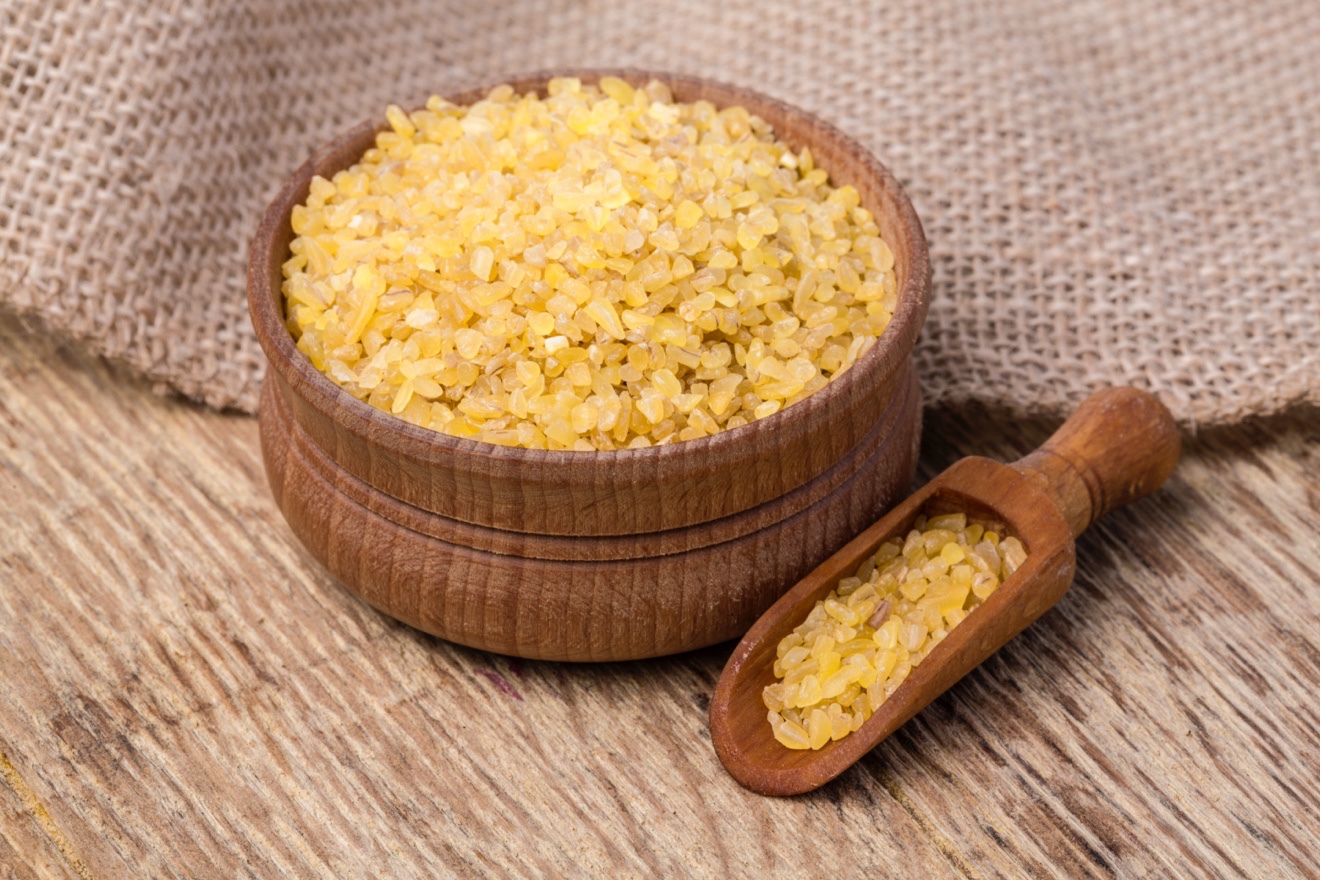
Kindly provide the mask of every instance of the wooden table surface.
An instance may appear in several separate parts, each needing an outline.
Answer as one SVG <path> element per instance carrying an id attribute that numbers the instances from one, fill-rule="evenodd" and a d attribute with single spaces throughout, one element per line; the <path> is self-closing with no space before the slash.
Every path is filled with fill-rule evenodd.
<path id="1" fill-rule="evenodd" d="M 1191 438 L 1181 467 L 1163 492 L 1108 517 L 1079 541 L 1077 584 L 1055 609 L 834 783 L 811 795 L 781 801 L 747 794 L 725 774 L 710 748 L 707 702 L 731 644 L 662 660 L 600 666 L 517 661 L 445 643 L 390 621 L 340 590 L 291 538 L 265 487 L 254 420 L 159 398 L 141 383 L 2 318 L 0 334 L 0 879 L 35 877 L 809 877 L 828 872 L 837 877 L 1299 877 L 1320 875 L 1320 419 L 1314 409 Z M 983 412 L 928 415 L 921 479 L 967 453 L 1012 458 L 1041 442 L 1051 428 Z"/>

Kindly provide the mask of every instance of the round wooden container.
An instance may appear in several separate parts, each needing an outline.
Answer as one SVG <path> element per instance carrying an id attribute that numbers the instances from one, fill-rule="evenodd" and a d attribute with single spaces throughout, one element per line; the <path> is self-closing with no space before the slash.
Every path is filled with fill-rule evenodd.
<path id="1" fill-rule="evenodd" d="M 741 105 L 765 119 L 795 150 L 808 145 L 833 182 L 855 185 L 894 252 L 900 302 L 887 332 L 848 372 L 808 398 L 768 418 L 702 439 L 643 449 L 588 453 L 509 448 L 443 435 L 405 422 L 352 397 L 323 375 L 298 351 L 284 324 L 281 265 L 289 258 L 291 208 L 306 199 L 313 175 L 330 176 L 358 160 L 386 124 L 383 118 L 367 121 L 319 150 L 289 179 L 268 209 L 251 247 L 247 284 L 252 322 L 270 363 L 260 405 L 262 448 L 272 489 L 293 531 L 345 586 L 382 611 L 443 638 L 500 653 L 560 660 L 617 660 L 674 653 L 737 637 L 788 587 L 873 521 L 907 491 L 915 467 L 920 428 L 920 398 L 910 354 L 927 312 L 930 268 L 921 223 L 894 177 L 856 142 L 811 115 L 754 92 L 683 77 L 634 71 L 572 72 L 589 80 L 609 73 L 640 85 L 653 78 L 667 82 L 678 101 L 708 100 L 718 106 Z M 552 74 L 513 81 L 517 91 L 542 90 Z M 453 97 L 464 104 L 484 97 L 485 89 Z"/>

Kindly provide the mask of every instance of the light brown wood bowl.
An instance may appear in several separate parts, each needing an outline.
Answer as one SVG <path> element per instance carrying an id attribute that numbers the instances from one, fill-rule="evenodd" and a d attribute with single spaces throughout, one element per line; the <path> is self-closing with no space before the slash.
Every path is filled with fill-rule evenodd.
<path id="1" fill-rule="evenodd" d="M 890 172 L 850 137 L 809 114 L 751 91 L 685 77 L 634 71 L 574 71 L 586 81 L 611 73 L 639 85 L 655 77 L 669 85 L 677 100 L 743 106 L 772 124 L 778 136 L 797 149 L 808 145 L 833 182 L 854 185 L 894 252 L 900 300 L 889 329 L 851 369 L 820 391 L 766 419 L 705 438 L 662 447 L 589 453 L 511 448 L 448 436 L 413 425 L 351 397 L 299 353 L 284 323 L 281 264 L 290 257 L 292 207 L 305 201 L 313 176 L 329 177 L 356 162 L 386 124 L 383 117 L 364 122 L 317 151 L 286 183 L 269 207 L 251 245 L 247 283 L 251 319 L 269 363 L 260 409 L 263 452 L 274 494 L 296 534 L 345 586 L 382 611 L 448 640 L 503 653 L 551 659 L 616 660 L 679 652 L 739 636 L 778 595 L 896 501 L 911 483 L 920 431 L 920 399 L 910 355 L 928 309 L 930 269 L 923 231 L 911 204 Z M 542 91 L 555 72 L 511 81 L 517 91 Z M 458 104 L 479 100 L 488 88 L 451 97 Z"/>

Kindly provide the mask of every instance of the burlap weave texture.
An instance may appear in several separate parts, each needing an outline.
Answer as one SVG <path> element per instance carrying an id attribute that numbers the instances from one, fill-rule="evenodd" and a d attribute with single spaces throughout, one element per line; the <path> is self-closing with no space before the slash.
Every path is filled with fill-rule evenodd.
<path id="1" fill-rule="evenodd" d="M 246 318 L 242 279 L 248 240 L 270 195 L 315 146 L 390 102 L 417 103 L 427 95 L 553 66 L 627 66 L 689 73 L 758 89 L 820 114 L 863 141 L 902 178 L 927 228 L 935 269 L 934 302 L 917 356 L 928 403 L 988 401 L 1022 412 L 1058 412 L 1103 384 L 1131 383 L 1158 393 L 1184 423 L 1221 423 L 1320 398 L 1320 19 L 1314 4 L 1290 1 L 1157 4 L 1139 0 L 803 2 L 425 2 L 421 0 L 284 3 L 261 0 L 0 0 L 0 145 L 0 301 L 184 393 L 218 407 L 253 409 L 264 363 Z"/>

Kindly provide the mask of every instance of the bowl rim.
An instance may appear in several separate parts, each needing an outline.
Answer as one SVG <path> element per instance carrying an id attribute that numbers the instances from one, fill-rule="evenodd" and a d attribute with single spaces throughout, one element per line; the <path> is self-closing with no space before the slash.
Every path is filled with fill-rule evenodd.
<path id="1" fill-rule="evenodd" d="M 808 145 L 829 140 L 879 183 L 878 192 L 891 198 L 905 242 L 887 241 L 898 263 L 903 260 L 908 272 L 898 290 L 898 305 L 887 328 L 865 354 L 821 389 L 767 417 L 699 438 L 656 446 L 594 451 L 531 449 L 454 436 L 414 424 L 356 398 L 315 367 L 298 348 L 285 324 L 282 289 L 269 271 L 288 259 L 287 245 L 275 246 L 288 233 L 292 208 L 306 199 L 306 190 L 323 165 L 353 143 L 389 127 L 383 112 L 363 121 L 318 147 L 286 180 L 267 207 L 250 244 L 246 280 L 250 320 L 270 366 L 283 381 L 322 412 L 333 412 L 337 425 L 376 444 L 393 437 L 400 450 L 430 458 L 438 453 L 489 459 L 494 466 L 568 466 L 595 463 L 604 452 L 615 467 L 642 466 L 649 462 L 716 454 L 725 449 L 753 443 L 784 428 L 792 414 L 806 415 L 808 401 L 817 408 L 852 392 L 857 384 L 891 377 L 914 347 L 929 309 L 931 268 L 923 226 L 903 187 L 891 171 L 857 140 L 814 114 L 755 90 L 694 76 L 631 68 L 572 68 L 519 74 L 446 96 L 453 104 L 473 104 L 499 85 L 510 84 L 521 94 L 534 89 L 542 94 L 550 78 L 575 77 L 591 82 L 614 75 L 632 83 L 658 80 L 676 91 L 714 93 L 723 101 L 701 96 L 718 107 L 740 104 L 758 117 L 767 108 L 812 130 Z M 782 123 L 774 126 L 776 136 L 782 136 Z"/>

